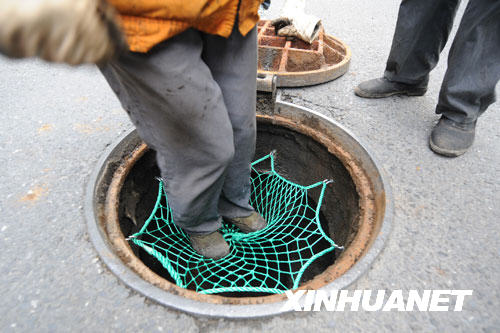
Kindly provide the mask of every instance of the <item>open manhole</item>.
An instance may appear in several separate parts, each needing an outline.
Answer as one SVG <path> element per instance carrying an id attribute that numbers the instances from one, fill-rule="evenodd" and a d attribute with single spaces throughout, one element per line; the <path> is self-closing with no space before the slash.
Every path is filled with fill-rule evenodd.
<path id="1" fill-rule="evenodd" d="M 339 244 L 345 247 L 344 251 L 335 251 L 308 267 L 301 280 L 300 289 L 312 289 L 335 290 L 345 288 L 360 276 L 369 266 L 381 250 L 388 236 L 392 218 L 392 205 L 389 188 L 372 155 L 351 134 L 336 123 L 311 110 L 280 101 L 273 104 L 268 98 L 260 96 L 258 100 L 258 128 L 256 157 L 264 156 L 273 150 L 278 151 L 277 172 L 296 183 L 307 185 L 323 179 L 335 179 L 326 191 L 321 209 L 321 220 L 324 231 Z M 132 130 L 110 148 L 101 159 L 88 185 L 86 201 L 86 214 L 90 236 L 101 258 L 108 266 L 126 285 L 161 304 L 198 315 L 238 318 L 267 316 L 281 313 L 288 297 L 284 294 L 243 293 L 206 295 L 176 285 L 160 263 L 125 238 L 138 231 L 150 214 L 155 202 L 159 171 L 155 162 L 155 152 L 149 149 Z M 314 201 L 315 195 L 312 191 L 311 196 Z"/>
<path id="2" fill-rule="evenodd" d="M 307 86 L 326 82 L 338 78 L 347 72 L 350 62 L 351 56 L 351 52 L 348 46 L 338 39 L 325 33 L 323 27 L 321 28 L 318 39 L 309 44 L 298 39 L 289 39 L 275 34 L 275 30 L 270 21 L 264 20 L 258 22 L 258 79 L 261 80 L 268 78 L 276 77 L 276 87 L 290 87 Z"/>

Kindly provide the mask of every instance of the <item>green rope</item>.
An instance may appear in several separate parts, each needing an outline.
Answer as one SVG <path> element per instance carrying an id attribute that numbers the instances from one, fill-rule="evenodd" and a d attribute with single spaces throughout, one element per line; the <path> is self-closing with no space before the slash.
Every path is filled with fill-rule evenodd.
<path id="1" fill-rule="evenodd" d="M 157 201 L 152 213 L 139 232 L 129 237 L 132 241 L 158 260 L 162 264 L 178 286 L 194 290 L 204 294 L 214 294 L 224 292 L 282 293 L 291 288 L 297 288 L 306 269 L 318 258 L 333 250 L 338 246 L 322 230 L 319 217 L 320 210 L 328 181 L 323 181 L 307 186 L 298 185 L 286 179 L 277 173 L 274 168 L 274 156 L 272 153 L 252 163 L 252 190 L 250 204 L 268 221 L 268 226 L 264 229 L 244 235 L 236 226 L 226 224 L 219 230 L 230 245 L 230 254 L 218 260 L 206 258 L 194 251 L 185 232 L 174 224 L 162 181 L 159 182 Z M 314 208 L 308 195 L 309 189 L 321 187 L 318 203 Z M 257 169 L 256 165 L 266 160 L 270 160 L 271 170 L 264 171 Z"/>

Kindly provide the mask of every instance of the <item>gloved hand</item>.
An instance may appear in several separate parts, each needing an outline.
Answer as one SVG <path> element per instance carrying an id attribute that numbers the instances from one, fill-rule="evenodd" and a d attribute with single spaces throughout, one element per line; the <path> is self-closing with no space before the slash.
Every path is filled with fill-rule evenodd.
<path id="1" fill-rule="evenodd" d="M 110 59 L 118 49 L 122 48 L 126 45 L 122 34 L 115 21 L 114 9 L 104 0 L 0 0 L 0 51 L 8 56 L 17 58 L 38 56 L 48 61 L 66 63 L 73 65 L 88 63 L 99 63 Z"/>
<path id="2" fill-rule="evenodd" d="M 286 0 L 286 1 L 283 7 L 281 16 L 271 22 L 274 27 L 277 34 L 281 36 L 296 37 L 308 43 L 312 43 L 318 36 L 321 25 L 320 19 L 312 15 L 305 14 L 305 0 Z"/>

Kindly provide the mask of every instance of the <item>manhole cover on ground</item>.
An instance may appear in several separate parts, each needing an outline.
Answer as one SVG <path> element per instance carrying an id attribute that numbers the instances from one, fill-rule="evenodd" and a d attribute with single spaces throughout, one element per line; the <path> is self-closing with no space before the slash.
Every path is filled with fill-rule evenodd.
<path id="1" fill-rule="evenodd" d="M 326 233 L 346 250 L 324 257 L 306 270 L 299 288 L 331 290 L 345 288 L 363 273 L 381 250 L 390 230 L 392 215 L 392 204 L 389 190 L 382 174 L 372 156 L 350 133 L 334 122 L 315 112 L 286 102 L 277 101 L 274 108 L 268 98 L 260 96 L 258 100 L 258 131 L 256 157 L 263 156 L 274 150 L 280 152 L 276 171 L 297 184 L 311 184 L 320 179 L 334 179 L 335 183 L 326 191 L 321 209 L 322 226 Z M 126 285 L 161 304 L 199 315 L 239 318 L 266 316 L 281 313 L 287 298 L 284 294 L 239 293 L 218 295 L 207 295 L 178 287 L 161 264 L 140 248 L 125 240 L 144 224 L 153 207 L 157 193 L 157 182 L 155 178 L 159 173 L 155 160 L 155 153 L 144 145 L 135 132 L 131 132 L 110 148 L 100 161 L 88 187 L 86 201 L 86 214 L 90 236 L 101 258 L 108 266 Z"/>
<path id="2" fill-rule="evenodd" d="M 298 39 L 289 40 L 285 37 L 277 36 L 275 30 L 270 21 L 265 20 L 258 23 L 258 78 L 261 79 L 268 77 L 276 76 L 276 87 L 292 87 L 313 85 L 329 81 L 339 77 L 347 72 L 351 57 L 351 53 L 349 47 L 335 37 L 326 34 L 323 28 L 321 28 L 318 39 L 311 44 L 309 44 Z"/>

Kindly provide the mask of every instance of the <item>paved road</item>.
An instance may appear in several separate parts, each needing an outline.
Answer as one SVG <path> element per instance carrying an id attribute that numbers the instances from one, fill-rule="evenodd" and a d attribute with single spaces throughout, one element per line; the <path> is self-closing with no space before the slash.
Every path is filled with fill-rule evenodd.
<path id="1" fill-rule="evenodd" d="M 323 18 L 326 30 L 352 46 L 353 58 L 350 72 L 334 82 L 305 89 L 289 89 L 284 92 L 296 103 L 312 108 L 342 123 L 371 147 L 389 175 L 395 198 L 395 226 L 387 247 L 368 272 L 351 288 L 366 289 L 474 289 L 474 295 L 466 300 L 464 312 L 430 313 L 378 313 L 360 312 L 330 313 L 295 313 L 262 320 L 238 321 L 197 318 L 156 305 L 122 285 L 100 262 L 87 236 L 82 207 L 83 191 L 90 174 L 103 150 L 131 125 L 100 73 L 93 67 L 70 68 L 65 66 L 52 66 L 36 61 L 12 61 L 0 58 L 0 100 L 2 119 L 0 126 L 0 194 L 0 252 L 0 332 L 37 330 L 42 332 L 75 331 L 99 332 L 115 331 L 178 332 L 220 331 L 225 332 L 262 330 L 269 331 L 406 331 L 410 330 L 469 331 L 494 331 L 500 328 L 500 206 L 498 202 L 500 191 L 500 103 L 494 104 L 478 123 L 478 136 L 471 151 L 456 160 L 435 156 L 427 147 L 427 137 L 437 117 L 433 112 L 446 63 L 447 48 L 431 78 L 429 91 L 424 97 L 365 100 L 353 96 L 352 89 L 360 81 L 381 75 L 390 45 L 399 1 L 310 0 L 310 12 Z M 277 13 L 275 7 L 267 16 Z"/>

